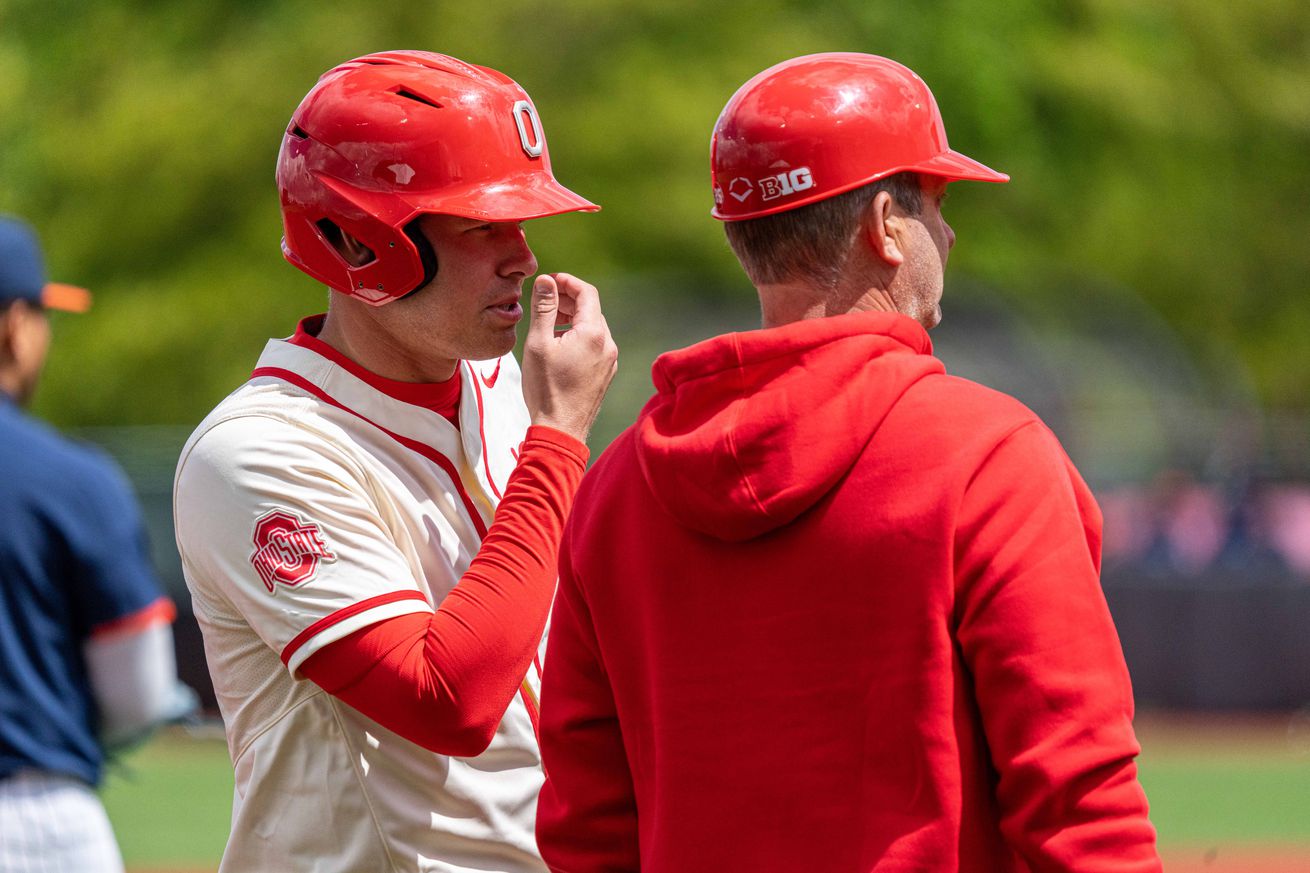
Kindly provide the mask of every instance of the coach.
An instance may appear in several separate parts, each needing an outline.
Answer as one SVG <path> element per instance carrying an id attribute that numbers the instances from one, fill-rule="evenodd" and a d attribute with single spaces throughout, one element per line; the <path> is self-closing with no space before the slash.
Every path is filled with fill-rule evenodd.
<path id="1" fill-rule="evenodd" d="M 714 213 L 760 298 L 764 329 L 726 335 L 663 356 L 654 364 L 655 397 L 585 477 L 566 531 L 543 688 L 541 748 L 548 778 L 539 802 L 537 834 L 545 861 L 558 871 L 753 871 L 1156 871 L 1160 866 L 1136 769 L 1130 680 L 1098 581 L 1101 521 L 1095 502 L 1053 435 L 1033 413 L 1009 397 L 944 373 L 925 331 L 940 322 L 944 266 L 956 236 L 940 212 L 948 181 L 1008 178 L 950 149 L 934 98 L 920 77 L 894 61 L 862 54 L 822 54 L 782 62 L 748 82 L 729 100 L 712 135 Z"/>

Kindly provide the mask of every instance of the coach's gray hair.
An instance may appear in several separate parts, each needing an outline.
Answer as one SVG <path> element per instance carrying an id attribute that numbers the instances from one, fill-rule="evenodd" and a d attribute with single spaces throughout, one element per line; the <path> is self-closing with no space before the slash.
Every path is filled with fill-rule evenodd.
<path id="1" fill-rule="evenodd" d="M 828 289 L 834 288 L 840 277 L 865 211 L 879 192 L 887 191 L 901 208 L 911 215 L 920 215 L 922 208 L 921 181 L 917 173 L 903 172 L 875 181 L 850 191 L 799 208 L 760 218 L 727 222 L 723 225 L 729 244 L 751 281 L 758 286 L 797 279 Z"/>

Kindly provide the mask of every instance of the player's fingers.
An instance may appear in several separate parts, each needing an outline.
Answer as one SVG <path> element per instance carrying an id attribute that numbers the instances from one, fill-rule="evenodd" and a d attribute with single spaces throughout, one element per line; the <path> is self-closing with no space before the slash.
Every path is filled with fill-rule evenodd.
<path id="1" fill-rule="evenodd" d="M 559 284 L 561 297 L 567 297 L 571 300 L 573 308 L 572 323 L 576 325 L 603 321 L 598 292 L 595 286 L 567 273 L 554 274 Z"/>
<path id="2" fill-rule="evenodd" d="M 554 277 L 544 274 L 535 279 L 532 290 L 531 319 L 528 331 L 529 337 L 535 336 L 544 339 L 553 338 L 559 306 L 560 296 L 558 286 Z"/>
<path id="3" fill-rule="evenodd" d="M 557 328 L 559 328 L 571 325 L 575 314 L 575 304 L 573 299 L 565 295 L 561 294 L 558 298 L 558 306 L 555 324 Z"/>

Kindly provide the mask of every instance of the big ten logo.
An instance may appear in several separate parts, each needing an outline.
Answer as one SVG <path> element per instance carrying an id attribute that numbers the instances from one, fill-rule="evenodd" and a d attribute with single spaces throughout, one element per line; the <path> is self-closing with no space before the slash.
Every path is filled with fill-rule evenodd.
<path id="1" fill-rule="evenodd" d="M 758 180 L 761 191 L 761 200 L 768 201 L 780 197 L 795 194 L 813 187 L 814 181 L 809 167 L 802 167 L 765 177 Z"/>

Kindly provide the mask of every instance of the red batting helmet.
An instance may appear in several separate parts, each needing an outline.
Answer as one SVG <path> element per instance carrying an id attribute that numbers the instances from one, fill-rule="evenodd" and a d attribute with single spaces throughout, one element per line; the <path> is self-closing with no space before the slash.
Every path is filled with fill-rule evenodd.
<path id="1" fill-rule="evenodd" d="M 822 53 L 795 58 L 769 68 L 743 85 L 728 102 L 715 125 L 711 145 L 715 219 L 734 221 L 762 217 L 823 200 L 899 172 L 911 171 L 950 179 L 1004 182 L 1010 178 L 950 149 L 938 107 L 927 85 L 913 71 L 887 58 L 857 53 Z"/>
<path id="2" fill-rule="evenodd" d="M 422 214 L 437 213 L 491 221 L 518 221 L 572 211 L 595 211 L 600 208 L 559 184 L 553 176 L 540 119 L 527 93 L 508 76 L 443 55 L 417 51 L 392 51 L 357 58 L 327 71 L 295 110 L 282 143 L 276 172 L 284 223 L 283 256 L 297 268 L 337 290 L 378 306 L 401 297 L 430 280 L 436 267 L 424 238 L 408 225 Z M 375 260 L 353 267 L 339 255 L 331 240 L 339 230 L 350 234 L 374 252 Z"/>

